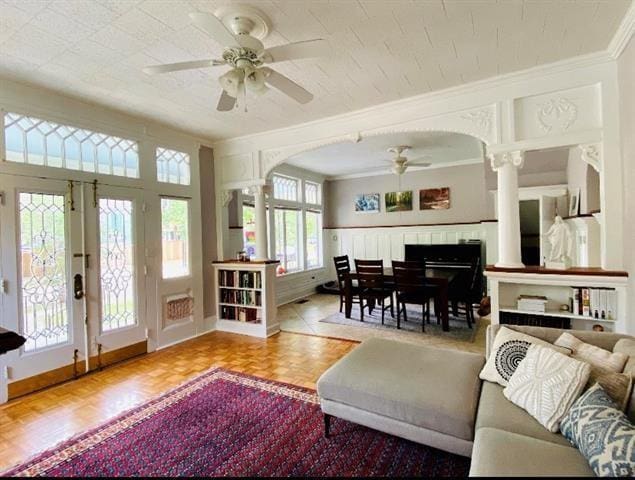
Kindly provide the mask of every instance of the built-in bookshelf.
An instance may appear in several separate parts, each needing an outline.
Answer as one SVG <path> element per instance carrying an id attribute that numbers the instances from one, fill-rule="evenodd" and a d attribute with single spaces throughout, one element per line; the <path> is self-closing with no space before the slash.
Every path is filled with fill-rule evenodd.
<path id="1" fill-rule="evenodd" d="M 543 269 L 507 269 L 489 267 L 486 270 L 491 298 L 492 311 L 491 318 L 492 323 L 503 323 L 548 326 L 581 330 L 590 330 L 601 327 L 605 331 L 628 333 L 629 327 L 627 323 L 627 287 L 628 277 L 624 272 L 604 271 L 597 269 L 574 269 L 562 271 L 555 271 Z M 517 303 L 520 295 L 541 296 L 547 299 L 544 312 L 519 309 Z M 565 312 L 562 308 L 565 304 L 568 308 Z"/>
<path id="2" fill-rule="evenodd" d="M 279 331 L 279 324 L 276 318 L 275 289 L 275 269 L 278 262 L 271 261 L 255 262 L 245 262 L 223 261 L 214 262 L 217 298 L 217 330 L 232 332 L 261 337 L 266 337 Z"/>

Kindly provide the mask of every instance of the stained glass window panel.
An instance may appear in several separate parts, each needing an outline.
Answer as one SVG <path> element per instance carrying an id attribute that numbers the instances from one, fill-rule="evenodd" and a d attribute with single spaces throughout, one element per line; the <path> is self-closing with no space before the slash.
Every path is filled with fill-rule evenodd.
<path id="1" fill-rule="evenodd" d="M 133 234 L 133 205 L 131 201 L 118 199 L 102 198 L 99 202 L 100 258 L 101 310 L 102 314 L 101 321 L 102 331 L 109 331 L 137 324 L 135 297 L 135 275 L 134 254 L 135 246 Z"/>
<path id="2" fill-rule="evenodd" d="M 32 351 L 68 342 L 70 337 L 67 295 L 66 238 L 65 227 L 65 200 L 63 195 L 32 193 L 19 193 L 19 200 L 20 243 L 21 303 L 21 331 L 27 340 L 24 346 L 25 351 Z"/>
<path id="3" fill-rule="evenodd" d="M 157 175 L 157 180 L 160 182 L 184 185 L 190 185 L 190 156 L 186 153 L 164 148 L 157 148 L 156 153 Z"/>

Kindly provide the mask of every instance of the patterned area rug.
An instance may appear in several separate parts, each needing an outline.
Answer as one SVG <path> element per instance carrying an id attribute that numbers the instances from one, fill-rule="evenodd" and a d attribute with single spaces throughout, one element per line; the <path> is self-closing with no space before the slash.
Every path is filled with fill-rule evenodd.
<path id="1" fill-rule="evenodd" d="M 450 314 L 449 321 L 449 332 L 444 332 L 441 325 L 437 323 L 436 317 L 432 314 L 430 319 L 430 323 L 425 323 L 425 333 L 421 331 L 422 325 L 422 314 L 420 306 L 419 308 L 407 308 L 408 319 L 405 323 L 402 317 L 399 331 L 408 334 L 420 336 L 421 335 L 430 335 L 468 342 L 472 342 L 478 329 L 478 317 L 470 330 L 464 316 L 457 318 Z M 370 316 L 366 308 L 364 312 L 364 322 L 360 321 L 360 311 L 358 305 L 354 304 L 352 309 L 351 318 L 346 318 L 344 313 L 337 312 L 319 321 L 320 322 L 343 325 L 379 329 L 388 329 L 395 332 L 397 328 L 397 319 L 390 316 L 390 311 L 386 310 L 385 314 L 384 325 L 381 322 L 381 309 L 375 308 Z"/>
<path id="2" fill-rule="evenodd" d="M 410 442 L 338 419 L 333 419 L 331 439 L 323 438 L 323 420 L 316 393 L 312 390 L 260 379 L 221 369 L 213 369 L 169 392 L 132 410 L 101 426 L 71 439 L 23 464 L 3 473 L 8 476 L 319 476 L 466 476 L 469 469 L 469 459 Z"/>

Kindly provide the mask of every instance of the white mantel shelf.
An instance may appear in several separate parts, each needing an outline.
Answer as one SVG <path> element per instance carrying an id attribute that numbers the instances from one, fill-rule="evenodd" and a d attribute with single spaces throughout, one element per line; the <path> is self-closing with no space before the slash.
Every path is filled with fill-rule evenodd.
<path id="1" fill-rule="evenodd" d="M 581 328 L 588 329 L 595 323 L 600 323 L 619 333 L 635 333 L 635 322 L 629 321 L 627 296 L 628 280 L 628 273 L 623 271 L 606 270 L 599 268 L 572 268 L 564 270 L 549 269 L 544 267 L 502 268 L 489 266 L 484 270 L 489 282 L 489 288 L 491 299 L 491 320 L 493 324 L 499 323 L 499 314 L 504 311 L 551 316 L 567 317 L 575 321 L 571 328 Z M 613 321 L 607 321 L 558 311 L 559 304 L 565 303 L 570 294 L 570 287 L 603 288 L 615 289 L 617 293 L 617 318 Z M 522 312 L 513 307 L 519 294 L 544 294 L 549 300 L 548 311 L 543 314 L 534 312 Z"/>

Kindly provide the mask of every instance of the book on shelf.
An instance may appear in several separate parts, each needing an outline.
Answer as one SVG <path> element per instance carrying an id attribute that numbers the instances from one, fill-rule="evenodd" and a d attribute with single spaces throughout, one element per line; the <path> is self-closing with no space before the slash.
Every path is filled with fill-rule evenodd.
<path id="1" fill-rule="evenodd" d="M 259 311 L 256 309 L 245 307 L 225 306 L 223 305 L 220 307 L 221 319 L 225 320 L 229 320 L 252 323 L 260 323 L 261 319 L 259 315 Z"/>
<path id="2" fill-rule="evenodd" d="M 232 287 L 245 288 L 262 289 L 262 282 L 261 273 L 257 271 L 220 270 L 219 271 L 219 283 L 221 287 Z"/>
<path id="3" fill-rule="evenodd" d="M 261 306 L 261 292 L 254 290 L 231 290 L 221 287 L 220 292 L 220 303 L 227 303 L 254 306 Z"/>
<path id="4" fill-rule="evenodd" d="M 548 301 L 546 297 L 542 296 L 532 295 L 520 295 L 517 300 L 517 307 L 519 310 L 523 310 L 535 312 L 545 312 L 546 305 Z"/>
<path id="5" fill-rule="evenodd" d="M 571 295 L 572 313 L 591 318 L 602 320 L 615 320 L 617 316 L 617 293 L 615 289 L 607 288 L 601 288 L 573 287 Z"/>

